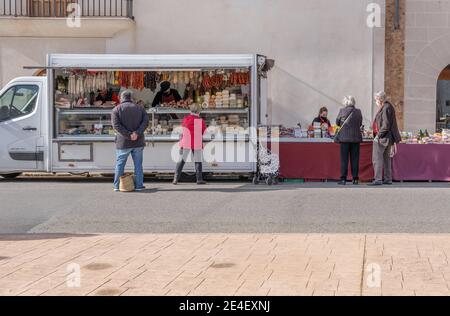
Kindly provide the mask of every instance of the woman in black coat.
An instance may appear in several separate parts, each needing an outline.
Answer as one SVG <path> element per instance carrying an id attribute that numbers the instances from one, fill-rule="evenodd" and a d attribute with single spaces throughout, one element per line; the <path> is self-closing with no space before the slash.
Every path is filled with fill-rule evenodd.
<path id="1" fill-rule="evenodd" d="M 349 157 L 350 157 L 353 182 L 355 185 L 359 184 L 359 170 L 360 148 L 360 143 L 363 142 L 361 128 L 363 119 L 361 111 L 355 107 L 355 98 L 351 96 L 344 97 L 343 105 L 346 106 L 340 110 L 335 123 L 341 128 L 338 134 L 337 140 L 340 144 L 341 170 L 341 180 L 339 181 L 339 185 L 345 185 L 347 181 L 348 167 Z"/>

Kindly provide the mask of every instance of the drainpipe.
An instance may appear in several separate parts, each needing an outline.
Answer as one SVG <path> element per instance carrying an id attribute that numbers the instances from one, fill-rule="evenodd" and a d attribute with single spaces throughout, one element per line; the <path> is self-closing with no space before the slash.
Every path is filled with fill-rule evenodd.
<path id="1" fill-rule="evenodd" d="M 371 77 L 371 120 L 369 123 L 369 127 L 371 122 L 373 122 L 375 109 L 374 105 L 375 99 L 374 101 L 375 85 L 375 54 L 374 49 L 375 51 L 375 37 L 374 33 L 375 31 L 375 27 L 372 27 L 371 34 L 371 66 L 372 70 Z"/>
<path id="2" fill-rule="evenodd" d="M 395 0 L 395 9 L 394 26 L 394 30 L 398 30 L 400 27 L 400 0 Z"/>

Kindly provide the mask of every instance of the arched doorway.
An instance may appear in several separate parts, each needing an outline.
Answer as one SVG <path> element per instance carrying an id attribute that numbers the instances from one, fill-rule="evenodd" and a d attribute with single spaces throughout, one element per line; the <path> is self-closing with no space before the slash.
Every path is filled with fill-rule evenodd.
<path id="1" fill-rule="evenodd" d="M 450 65 L 448 65 L 440 74 L 438 78 L 437 85 L 436 111 L 436 129 L 439 133 L 443 129 L 450 128 Z"/>

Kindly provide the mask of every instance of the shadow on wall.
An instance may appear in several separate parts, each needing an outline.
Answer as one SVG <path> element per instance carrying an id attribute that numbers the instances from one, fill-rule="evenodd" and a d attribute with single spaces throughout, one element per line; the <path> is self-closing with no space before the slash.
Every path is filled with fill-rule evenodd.
<path id="1" fill-rule="evenodd" d="M 325 106 L 329 108 L 330 112 L 330 119 L 333 123 L 333 118 L 336 117 L 341 106 L 341 102 L 328 94 L 324 91 L 303 79 L 296 76 L 286 70 L 279 67 L 274 67 L 270 74 L 269 85 L 269 92 L 268 111 L 272 124 L 282 124 L 286 126 L 296 126 L 299 122 L 304 129 L 312 122 L 313 118 L 317 116 L 320 107 Z"/>
<path id="2" fill-rule="evenodd" d="M 2 85 L 5 85 L 14 78 L 22 76 L 32 76 L 35 70 L 24 70 L 23 66 L 46 65 L 46 55 L 50 53 L 105 53 L 105 39 L 101 38 L 11 38 L 2 38 L 0 46 L 0 80 Z"/>

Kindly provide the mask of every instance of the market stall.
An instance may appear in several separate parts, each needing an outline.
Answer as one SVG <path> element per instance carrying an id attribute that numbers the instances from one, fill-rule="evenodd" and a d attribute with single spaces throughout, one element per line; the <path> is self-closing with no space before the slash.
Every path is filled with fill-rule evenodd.
<path id="1" fill-rule="evenodd" d="M 280 160 L 280 178 L 285 179 L 325 180 L 340 180 L 340 150 L 339 145 L 334 143 L 331 139 L 306 139 L 280 138 L 278 142 L 278 149 Z M 361 146 L 360 171 L 360 181 L 372 181 L 374 173 L 372 166 L 372 142 L 363 142 Z M 350 171 L 347 179 L 351 179 Z"/>
<path id="2" fill-rule="evenodd" d="M 254 172 L 256 168 L 255 156 L 256 128 L 261 109 L 266 101 L 258 96 L 265 91 L 265 57 L 257 55 L 51 55 L 49 61 L 53 83 L 54 98 L 53 119 L 54 124 L 53 157 L 53 170 L 81 170 L 110 171 L 114 165 L 114 131 L 111 125 L 111 111 L 119 102 L 120 93 L 126 89 L 134 90 L 134 101 L 146 108 L 151 121 L 146 132 L 147 145 L 144 155 L 144 168 L 146 172 L 172 172 L 175 165 L 174 154 L 177 150 L 177 144 L 183 131 L 181 125 L 183 118 L 189 114 L 189 104 L 198 103 L 204 107 L 201 115 L 205 120 L 208 127 L 203 141 L 214 146 L 212 152 L 221 154 L 205 162 L 204 172 L 234 172 L 239 173 Z M 162 95 L 164 86 L 170 93 Z M 186 170 L 193 169 L 189 163 Z"/>
<path id="3" fill-rule="evenodd" d="M 280 177 L 286 179 L 323 180 L 340 180 L 340 152 L 339 145 L 334 143 L 331 137 L 321 135 L 318 131 L 311 133 L 303 132 L 290 128 L 277 127 L 277 134 L 281 137 L 272 139 L 272 144 L 268 146 L 280 155 Z M 427 131 L 416 134 L 402 132 L 402 143 L 397 145 L 398 151 L 393 160 L 393 178 L 397 181 L 450 181 L 450 131 L 444 130 L 443 132 L 429 135 Z M 360 180 L 365 182 L 373 180 L 374 173 L 372 163 L 372 140 L 370 136 L 370 131 L 364 131 L 364 141 L 361 145 L 360 160 Z M 273 145 L 273 139 L 276 139 L 277 147 Z M 351 179 L 350 168 L 348 178 Z"/>
<path id="4" fill-rule="evenodd" d="M 398 151 L 393 160 L 393 175 L 395 180 L 402 181 L 450 181 L 450 130 L 445 129 L 440 133 L 436 133 L 431 135 L 426 131 L 420 131 L 417 136 L 410 133 L 402 133 L 403 142 L 398 145 Z"/>
<path id="5" fill-rule="evenodd" d="M 398 152 L 393 161 L 393 176 L 395 180 L 402 181 L 450 181 L 450 145 L 440 144 L 430 144 L 426 145 L 414 144 L 398 144 Z"/>

